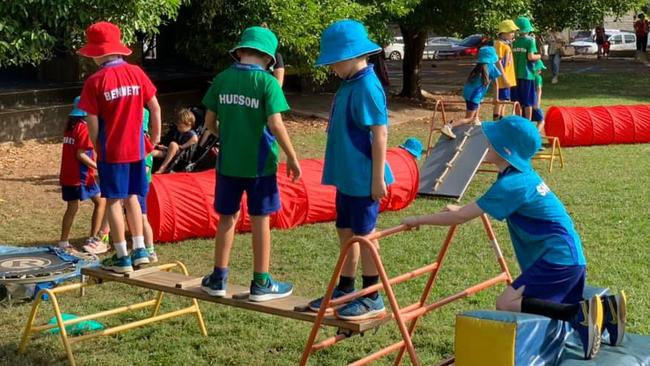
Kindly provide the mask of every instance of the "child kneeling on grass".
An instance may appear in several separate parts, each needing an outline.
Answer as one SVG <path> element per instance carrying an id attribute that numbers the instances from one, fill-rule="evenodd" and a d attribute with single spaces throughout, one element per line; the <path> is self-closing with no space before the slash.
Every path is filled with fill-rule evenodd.
<path id="1" fill-rule="evenodd" d="M 226 297 L 229 259 L 243 192 L 247 194 L 248 211 L 251 219 L 254 266 L 253 278 L 251 282 L 249 301 L 266 301 L 290 296 L 293 289 L 292 284 L 275 280 L 269 275 L 271 239 L 269 215 L 281 208 L 276 176 L 280 146 L 287 157 L 287 175 L 292 174 L 294 182 L 301 176 L 300 166 L 282 119 L 281 113 L 290 110 L 279 83 L 267 70 L 276 63 L 274 57 L 278 43 L 275 34 L 267 28 L 251 27 L 244 30 L 239 43 L 230 53 L 236 61 L 231 67 L 217 75 L 203 99 L 203 103 L 207 108 L 205 122 L 208 129 L 221 138 L 220 153 L 216 168 L 218 176 L 216 182 L 214 207 L 220 216 L 215 241 L 215 259 L 213 272 L 203 278 L 201 289 L 212 296 Z"/>
<path id="2" fill-rule="evenodd" d="M 322 183 L 336 187 L 336 227 L 341 248 L 353 235 L 366 235 L 374 232 L 379 210 L 379 201 L 387 195 L 387 185 L 394 181 L 391 171 L 386 162 L 386 154 L 388 115 L 384 90 L 372 66 L 367 64 L 367 56 L 382 51 L 380 47 L 369 39 L 363 24 L 352 20 L 340 20 L 329 26 L 321 36 L 320 53 L 315 66 L 328 66 L 343 81 L 335 96 L 329 122 Z M 380 279 L 369 248 L 357 246 L 347 257 L 333 297 L 340 297 L 355 290 L 356 267 L 360 257 L 363 266 L 362 279 L 364 288 L 377 284 Z M 337 308 L 336 316 L 348 320 L 360 320 L 382 315 L 385 311 L 383 299 L 376 291 Z M 322 303 L 322 297 L 309 302 L 309 309 L 318 311 Z M 374 239 L 373 244 L 378 247 L 378 241 Z"/>
<path id="3" fill-rule="evenodd" d="M 410 226 L 429 225 L 455 225 L 463 223 L 486 213 L 499 220 L 506 220 L 513 245 L 522 273 L 497 299 L 496 306 L 498 310 L 536 314 L 570 322 L 579 334 L 586 359 L 592 358 L 599 350 L 601 333 L 603 326 L 609 331 L 609 343 L 614 347 L 622 342 L 625 330 L 626 312 L 626 298 L 622 291 L 617 294 L 603 297 L 595 296 L 589 299 L 582 298 L 585 283 L 586 263 L 579 235 L 575 230 L 573 222 L 562 203 L 533 169 L 531 159 L 541 145 L 540 135 L 533 124 L 520 116 L 509 116 L 497 122 L 484 122 L 481 127 L 491 147 L 484 161 L 495 164 L 500 172 L 496 181 L 488 191 L 477 201 L 462 207 L 452 206 L 436 214 L 404 218 L 403 223 Z"/>
<path id="4" fill-rule="evenodd" d="M 447 123 L 441 128 L 441 132 L 448 137 L 454 139 L 456 136 L 452 130 L 455 127 L 469 123 L 480 124 L 479 114 L 480 104 L 484 98 L 492 81 L 501 76 L 502 72 L 499 68 L 499 59 L 493 46 L 485 46 L 480 48 L 476 65 L 472 70 L 463 88 L 463 96 L 465 100 L 467 109 L 465 118 Z"/>

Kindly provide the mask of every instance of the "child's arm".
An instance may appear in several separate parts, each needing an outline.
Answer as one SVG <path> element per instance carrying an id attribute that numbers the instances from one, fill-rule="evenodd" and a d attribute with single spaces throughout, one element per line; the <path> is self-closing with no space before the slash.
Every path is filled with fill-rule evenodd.
<path id="1" fill-rule="evenodd" d="M 461 207 L 453 205 L 449 205 L 440 212 L 431 215 L 415 216 L 404 218 L 401 223 L 409 226 L 432 225 L 445 226 L 449 226 L 461 224 L 480 216 L 485 212 L 480 208 L 476 202 L 474 202 Z"/>
<path id="2" fill-rule="evenodd" d="M 198 143 L 199 140 L 197 135 L 195 133 L 188 141 L 179 147 L 181 149 L 185 149 L 197 143 Z"/>
<path id="3" fill-rule="evenodd" d="M 98 132 L 98 115 L 88 114 L 87 115 L 84 119 L 86 121 L 88 129 L 89 136 L 93 145 L 96 149 L 98 145 L 99 144 L 97 144 Z"/>
<path id="4" fill-rule="evenodd" d="M 96 170 L 97 168 L 96 162 L 92 159 L 86 154 L 84 149 L 78 149 L 76 152 L 76 158 L 82 163 L 88 167 Z"/>
<path id="5" fill-rule="evenodd" d="M 387 188 L 385 182 L 385 177 L 384 175 L 386 158 L 387 140 L 387 129 L 386 125 L 374 125 L 370 127 L 373 134 L 372 149 L 372 198 L 377 201 L 383 199 L 387 194 Z"/>
<path id="6" fill-rule="evenodd" d="M 288 134 L 285 127 L 280 113 L 275 113 L 268 117 L 267 122 L 269 128 L 287 157 L 287 177 L 293 175 L 292 181 L 297 181 L 301 175 L 301 169 L 295 152 Z"/>
<path id="7" fill-rule="evenodd" d="M 161 120 L 161 109 L 156 96 L 154 96 L 146 103 L 150 113 L 150 139 L 152 144 L 155 145 L 160 142 Z"/>
<path id="8" fill-rule="evenodd" d="M 540 59 L 541 59 L 541 54 L 539 54 L 528 52 L 527 55 L 528 61 L 536 61 Z"/>

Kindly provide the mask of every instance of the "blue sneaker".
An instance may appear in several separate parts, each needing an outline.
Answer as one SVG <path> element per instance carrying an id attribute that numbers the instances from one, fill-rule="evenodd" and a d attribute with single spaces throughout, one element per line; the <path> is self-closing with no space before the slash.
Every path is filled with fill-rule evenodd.
<path id="1" fill-rule="evenodd" d="M 251 281 L 249 300 L 256 302 L 260 302 L 283 298 L 291 295 L 293 288 L 292 284 L 278 281 L 276 281 L 270 277 L 265 287 L 258 285 L 256 281 Z"/>
<path id="2" fill-rule="evenodd" d="M 134 249 L 131 254 L 131 260 L 134 266 L 138 266 L 151 263 L 150 262 L 149 258 L 149 254 L 145 248 L 137 248 L 139 249 Z"/>
<path id="3" fill-rule="evenodd" d="M 308 307 L 311 311 L 318 312 L 322 303 L 324 297 L 320 297 L 311 301 L 308 303 Z M 341 290 L 337 287 L 335 287 L 332 297 L 332 299 L 335 299 L 343 296 L 349 294 L 348 292 L 345 292 Z M 341 306 L 340 304 L 339 307 Z"/>
<path id="4" fill-rule="evenodd" d="M 603 320 L 603 311 L 602 300 L 597 294 L 588 300 L 583 300 L 578 304 L 579 308 L 572 324 L 574 328 L 578 333 L 582 343 L 585 359 L 591 359 L 597 354 L 600 348 L 601 340 L 601 327 Z"/>
<path id="5" fill-rule="evenodd" d="M 382 298 L 379 294 L 375 300 L 366 296 L 358 298 L 351 302 L 343 306 L 336 311 L 336 316 L 341 319 L 354 321 L 368 319 L 382 315 L 385 311 L 384 303 Z"/>
<path id="6" fill-rule="evenodd" d="M 118 259 L 117 255 L 114 255 L 109 258 L 105 259 L 102 263 L 101 267 L 106 270 L 112 271 L 118 273 L 122 273 L 133 272 L 131 257 L 127 255 L 128 256 L 120 257 Z"/>
<path id="7" fill-rule="evenodd" d="M 225 297 L 227 288 L 227 278 L 217 279 L 211 275 L 203 277 L 201 285 L 201 289 L 205 292 L 212 296 L 219 297 Z"/>
<path id="8" fill-rule="evenodd" d="M 627 306 L 626 305 L 626 294 L 621 290 L 618 294 L 603 297 L 604 318 L 603 329 L 607 330 L 609 334 L 609 344 L 612 346 L 617 346 L 621 344 L 625 335 L 626 319 Z"/>

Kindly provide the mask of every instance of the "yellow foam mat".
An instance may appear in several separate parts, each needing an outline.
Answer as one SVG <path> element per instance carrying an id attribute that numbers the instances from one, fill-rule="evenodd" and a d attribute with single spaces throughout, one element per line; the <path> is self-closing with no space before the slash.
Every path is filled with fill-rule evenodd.
<path id="1" fill-rule="evenodd" d="M 455 338 L 455 366 L 509 366 L 514 365 L 515 355 L 516 323 L 509 323 L 459 315 L 456 317 Z"/>

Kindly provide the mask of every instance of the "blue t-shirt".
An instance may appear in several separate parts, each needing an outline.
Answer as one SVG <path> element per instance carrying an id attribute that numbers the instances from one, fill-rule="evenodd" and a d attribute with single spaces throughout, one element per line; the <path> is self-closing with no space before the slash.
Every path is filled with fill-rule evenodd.
<path id="1" fill-rule="evenodd" d="M 480 75 L 469 81 L 464 85 L 463 92 L 463 96 L 465 100 L 478 104 L 480 104 L 488 90 L 491 82 L 502 75 L 500 71 L 494 64 L 487 64 L 489 81 L 488 85 L 483 85 L 483 79 Z"/>
<path id="2" fill-rule="evenodd" d="M 586 265 L 580 238 L 575 230 L 573 222 L 562 203 L 548 187 L 535 171 L 523 173 L 510 166 L 504 172 L 500 173 L 496 181 L 488 191 L 477 201 L 478 206 L 485 212 L 498 220 L 506 219 L 514 250 L 520 266 L 523 272 L 536 261 L 541 258 L 550 263 L 562 265 Z"/>
<path id="3" fill-rule="evenodd" d="M 334 98 L 327 131 L 328 135 L 325 156 L 322 183 L 326 185 L 334 185 L 341 192 L 347 195 L 361 197 L 371 196 L 372 188 L 372 133 L 370 127 L 388 125 L 388 115 L 384 90 L 371 65 L 370 65 L 343 82 Z M 385 178 L 386 184 L 392 184 L 394 179 L 390 168 L 386 162 L 385 169 Z"/>

